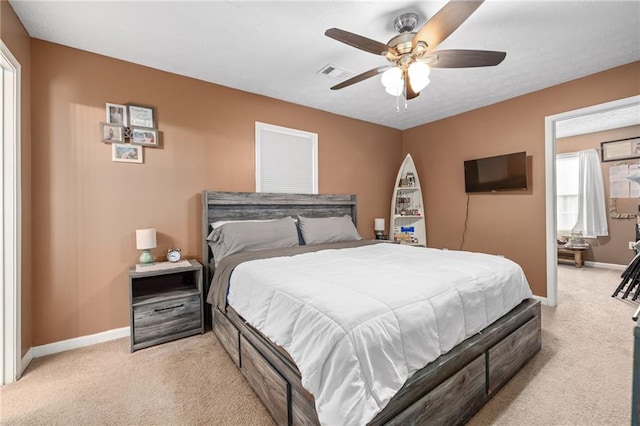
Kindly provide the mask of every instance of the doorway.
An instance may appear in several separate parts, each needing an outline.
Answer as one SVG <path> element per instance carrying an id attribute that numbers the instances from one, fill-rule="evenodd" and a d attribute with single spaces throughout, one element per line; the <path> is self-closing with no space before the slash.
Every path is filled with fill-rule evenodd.
<path id="1" fill-rule="evenodd" d="M 20 214 L 21 210 L 20 197 L 20 167 L 21 161 L 20 138 L 20 65 L 4 43 L 0 41 L 0 90 L 2 94 L 2 101 L 0 105 L 0 118 L 2 122 L 2 159 L 0 166 L 0 186 L 2 190 L 2 220 L 0 228 L 0 275 L 2 279 L 2 291 L 0 291 L 0 321 L 2 328 L 2 338 L 0 338 L 0 377 L 2 385 L 16 381 L 21 373 L 21 336 L 20 317 L 21 295 L 20 291 L 21 249 Z"/>
<path id="2" fill-rule="evenodd" d="M 592 106 L 545 117 L 545 183 L 546 205 L 546 236 L 547 292 L 546 305 L 557 306 L 557 245 L 556 241 L 557 231 L 557 218 L 556 179 L 556 127 L 560 122 L 588 115 L 608 112 L 640 104 L 640 95 Z"/>

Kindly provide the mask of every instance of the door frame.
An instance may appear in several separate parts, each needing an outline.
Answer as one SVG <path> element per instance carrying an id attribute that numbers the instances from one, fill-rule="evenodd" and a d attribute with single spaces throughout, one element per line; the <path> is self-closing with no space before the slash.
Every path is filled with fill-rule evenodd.
<path id="1" fill-rule="evenodd" d="M 0 52 L 2 105 L 0 107 L 0 117 L 3 123 L 2 138 L 2 163 L 0 167 L 0 186 L 2 190 L 3 204 L 2 219 L 0 229 L 0 273 L 3 285 L 0 294 L 0 320 L 3 336 L 0 340 L 1 384 L 7 384 L 16 381 L 21 373 L 21 212 L 21 101 L 20 97 L 21 77 L 21 66 L 4 43 L 0 39 Z"/>
<path id="2" fill-rule="evenodd" d="M 557 306 L 557 243 L 556 239 L 557 229 L 556 171 L 556 123 L 562 121 L 588 115 L 619 109 L 640 103 L 640 95 L 634 96 L 600 104 L 565 112 L 545 117 L 545 183 L 546 205 L 546 252 L 547 274 L 547 290 L 546 305 Z"/>

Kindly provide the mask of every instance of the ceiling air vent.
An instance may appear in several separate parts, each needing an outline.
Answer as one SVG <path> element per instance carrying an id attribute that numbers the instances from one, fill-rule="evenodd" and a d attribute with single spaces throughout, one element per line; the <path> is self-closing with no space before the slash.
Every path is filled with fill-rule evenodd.
<path id="1" fill-rule="evenodd" d="M 340 68 L 332 64 L 328 64 L 318 71 L 318 74 L 322 74 L 335 79 L 342 79 L 350 77 L 352 74 L 351 72 Z"/>

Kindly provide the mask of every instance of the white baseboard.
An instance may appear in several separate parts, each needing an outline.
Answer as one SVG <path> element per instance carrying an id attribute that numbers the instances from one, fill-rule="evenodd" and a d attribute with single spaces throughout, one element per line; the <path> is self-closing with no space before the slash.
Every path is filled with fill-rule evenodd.
<path id="1" fill-rule="evenodd" d="M 586 261 L 585 262 L 585 266 L 597 268 L 613 269 L 618 270 L 624 270 L 626 269 L 628 265 L 623 265 L 607 263 L 600 262 Z"/>
<path id="2" fill-rule="evenodd" d="M 24 356 L 23 355 L 21 362 L 20 375 L 21 377 L 25 370 L 33 359 L 33 348 L 30 348 Z"/>
<path id="3" fill-rule="evenodd" d="M 130 327 L 121 327 L 123 328 L 114 329 L 103 332 L 52 343 L 31 348 L 33 358 L 36 358 L 69 350 L 79 348 L 130 336 Z"/>
<path id="4" fill-rule="evenodd" d="M 538 295 L 533 295 L 532 298 L 538 300 L 544 305 L 548 305 L 548 299 L 546 297 L 536 296 Z"/>

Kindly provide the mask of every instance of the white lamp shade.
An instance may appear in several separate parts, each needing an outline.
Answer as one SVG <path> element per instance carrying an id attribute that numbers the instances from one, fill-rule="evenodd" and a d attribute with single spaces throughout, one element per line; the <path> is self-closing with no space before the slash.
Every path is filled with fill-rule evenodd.
<path id="1" fill-rule="evenodd" d="M 383 218 L 375 218 L 374 221 L 374 230 L 377 231 L 384 231 L 385 227 L 385 219 Z"/>
<path id="2" fill-rule="evenodd" d="M 144 229 L 136 230 L 136 241 L 137 249 L 142 250 L 156 248 L 156 229 L 152 228 Z"/>
<path id="3" fill-rule="evenodd" d="M 417 93 L 424 89 L 428 85 L 430 81 L 429 77 L 430 69 L 428 65 L 422 62 L 418 61 L 411 64 L 408 69 L 409 79 L 413 91 Z"/>
<path id="4" fill-rule="evenodd" d="M 388 89 L 395 89 L 399 86 L 401 87 L 403 83 L 402 74 L 403 74 L 401 69 L 397 67 L 392 67 L 383 73 L 381 77 L 381 81 L 384 87 Z"/>
<path id="5" fill-rule="evenodd" d="M 391 95 L 394 96 L 400 96 L 403 92 L 404 86 L 405 85 L 401 84 L 396 87 L 389 87 L 385 88 L 385 91 Z"/>

